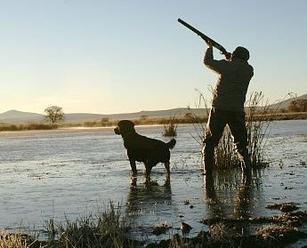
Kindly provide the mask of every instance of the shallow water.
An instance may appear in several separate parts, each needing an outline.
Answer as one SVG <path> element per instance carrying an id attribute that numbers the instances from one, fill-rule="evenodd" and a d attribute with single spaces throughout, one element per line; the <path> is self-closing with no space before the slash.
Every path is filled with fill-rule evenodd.
<path id="1" fill-rule="evenodd" d="M 165 185 L 165 171 L 163 165 L 157 165 L 152 172 L 152 180 L 159 183 L 148 188 L 144 185 L 143 164 L 138 165 L 139 172 L 136 187 L 131 187 L 130 168 L 121 137 L 114 134 L 112 128 L 97 129 L 41 131 L 0 133 L 0 229 L 15 229 L 22 226 L 35 230 L 43 230 L 45 221 L 51 218 L 60 221 L 65 218 L 74 219 L 80 216 L 96 212 L 108 206 L 109 201 L 118 202 L 123 206 L 123 210 L 128 216 L 133 226 L 131 234 L 141 240 L 156 240 L 170 237 L 171 233 L 178 232 L 182 221 L 190 224 L 193 228 L 189 235 L 193 236 L 201 230 L 207 230 L 207 226 L 200 223 L 201 219 L 217 216 L 229 218 L 267 216 L 281 213 L 277 210 L 268 210 L 265 206 L 278 202 L 294 202 L 299 203 L 300 210 L 307 210 L 307 120 L 273 122 L 267 143 L 266 156 L 271 163 L 269 167 L 260 171 L 254 172 L 251 187 L 247 187 L 242 179 L 239 171 L 233 170 L 214 174 L 214 187 L 206 188 L 206 180 L 201 173 L 200 146 L 191 136 L 197 133 L 192 125 L 179 125 L 176 147 L 171 151 L 171 162 L 172 170 L 170 186 Z M 138 132 L 153 138 L 168 140 L 161 135 L 162 129 L 159 125 L 150 127 L 137 127 Z M 158 236 L 152 235 L 153 225 L 166 223 L 172 226 L 169 233 Z"/>

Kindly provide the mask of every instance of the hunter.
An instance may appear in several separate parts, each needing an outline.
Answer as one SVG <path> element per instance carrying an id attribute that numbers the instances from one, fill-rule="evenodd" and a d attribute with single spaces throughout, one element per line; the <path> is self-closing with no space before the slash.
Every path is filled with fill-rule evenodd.
<path id="1" fill-rule="evenodd" d="M 241 166 L 243 173 L 247 175 L 251 173 L 251 163 L 247 147 L 247 132 L 245 122 L 244 104 L 249 83 L 253 75 L 253 67 L 248 64 L 249 56 L 249 52 L 246 48 L 239 46 L 233 52 L 229 60 L 215 60 L 213 57 L 213 48 L 211 42 L 207 42 L 208 47 L 205 54 L 204 63 L 207 67 L 219 74 L 219 79 L 216 85 L 214 92 L 211 111 L 209 115 L 205 134 L 203 154 L 206 174 L 211 173 L 214 166 L 214 149 L 218 144 L 226 124 L 228 124 L 234 139 L 235 146 L 241 161 Z"/>

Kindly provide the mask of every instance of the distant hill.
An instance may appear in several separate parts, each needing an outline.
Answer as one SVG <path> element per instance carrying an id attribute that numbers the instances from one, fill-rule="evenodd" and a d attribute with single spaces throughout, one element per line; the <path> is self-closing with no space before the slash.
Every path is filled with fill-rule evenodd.
<path id="1" fill-rule="evenodd" d="M 206 112 L 205 113 L 205 109 L 176 108 L 176 109 L 163 110 L 151 111 L 143 111 L 131 113 L 113 114 L 101 114 L 79 113 L 69 113 L 65 114 L 65 122 L 70 123 L 79 123 L 89 121 L 98 121 L 104 118 L 111 120 L 115 120 L 128 119 L 130 120 L 142 118 L 163 118 L 178 117 L 176 118 L 184 117 L 184 115 L 191 112 L 199 116 L 204 116 Z M 33 113 L 27 112 L 23 112 L 15 110 L 11 110 L 0 114 L 0 123 L 17 124 L 36 122 L 40 122 L 44 121 L 44 116 L 40 114 Z"/>
<path id="2" fill-rule="evenodd" d="M 34 122 L 38 122 L 43 121 L 44 117 L 43 115 L 35 113 L 18 111 L 19 110 L 10 110 L 0 114 L 0 122 L 5 123 L 15 123 Z"/>
<path id="3" fill-rule="evenodd" d="M 187 114 L 192 112 L 196 115 L 200 116 L 204 116 L 206 113 L 205 109 L 201 108 L 199 109 L 193 108 L 176 108 L 174 109 L 163 110 L 149 111 L 142 111 L 133 113 L 117 114 L 108 115 L 107 117 L 113 120 L 128 119 L 150 118 L 165 118 L 176 117 L 178 118 L 183 117 Z"/>
<path id="4" fill-rule="evenodd" d="M 69 114 L 65 114 L 65 122 L 75 123 L 80 122 L 90 121 L 101 120 L 103 118 L 108 118 L 107 115 L 99 114 L 81 113 L 70 113 L 72 114 L 67 113 Z"/>
<path id="5" fill-rule="evenodd" d="M 98 121 L 104 118 L 108 118 L 109 120 L 113 120 L 130 119 L 130 120 L 142 118 L 167 118 L 174 117 L 178 118 L 183 117 L 187 114 L 192 112 L 194 114 L 198 116 L 205 116 L 207 111 L 202 108 L 176 108 L 172 109 L 165 110 L 147 111 L 143 111 L 131 113 L 111 114 L 102 114 L 80 113 L 69 113 L 65 114 L 65 123 L 80 123 L 88 121 Z M 11 110 L 0 114 L 0 123 L 14 123 L 18 124 L 23 123 L 40 122 L 44 121 L 44 116 L 40 114 L 35 113 L 25 112 L 15 110 Z M 287 109 L 291 101 L 295 99 L 307 99 L 307 94 L 277 103 L 270 106 L 272 108 L 276 108 L 277 106 L 280 108 Z"/>
<path id="6" fill-rule="evenodd" d="M 293 100 L 303 100 L 301 99 L 307 100 L 307 94 L 305 94 L 298 97 L 294 98 L 292 98 L 276 103 L 277 104 L 273 104 L 269 107 L 274 108 L 278 107 L 280 109 L 288 109 L 288 108 L 290 104 Z"/>

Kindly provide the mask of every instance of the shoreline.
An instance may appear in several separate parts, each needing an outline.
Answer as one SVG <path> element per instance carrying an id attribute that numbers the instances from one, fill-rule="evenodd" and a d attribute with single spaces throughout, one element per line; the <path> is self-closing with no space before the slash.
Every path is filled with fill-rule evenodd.
<path id="1" fill-rule="evenodd" d="M 53 133 L 73 133 L 92 132 L 99 131 L 99 130 L 103 131 L 107 131 L 111 130 L 113 133 L 113 129 L 117 126 L 94 127 L 87 127 L 74 126 L 70 127 L 61 127 L 54 129 L 44 129 L 26 130 L 6 131 L 0 131 L 0 137 L 12 134 L 21 134 L 19 135 L 26 134 L 34 134 Z M 154 127 L 161 127 L 164 125 L 162 124 L 147 124 L 143 125 L 134 125 L 137 127 L 147 128 Z M 187 125 L 190 123 L 184 123 L 181 125 Z"/>
<path id="2" fill-rule="evenodd" d="M 11 134 L 27 134 L 48 133 L 52 132 L 57 133 L 62 133 L 69 132 L 73 133 L 93 131 L 106 130 L 113 130 L 116 126 L 115 122 L 111 124 L 104 126 L 84 126 L 80 124 L 68 124 L 68 126 L 63 125 L 56 128 L 44 129 L 31 129 L 9 130 L 0 130 L 0 137 L 5 136 Z M 296 113 L 290 116 L 288 115 L 282 115 L 275 116 L 271 118 L 270 115 L 262 116 L 255 116 L 255 121 L 257 121 L 257 118 L 267 118 L 267 120 L 261 120 L 271 122 L 276 121 L 280 121 L 303 120 L 307 120 L 307 112 L 299 114 Z M 143 123 L 138 120 L 135 120 L 135 126 L 144 128 L 157 127 L 163 127 L 164 125 L 168 125 L 168 123 L 159 123 L 159 121 L 154 119 L 148 119 Z M 178 122 L 175 122 L 176 125 L 192 125 L 206 123 L 207 119 L 197 122 L 185 121 L 181 119 L 178 119 Z M 6 124 L 8 126 L 15 124 Z M 27 124 L 20 124 L 25 126 Z M 0 126 L 1 128 L 1 123 Z"/>
<path id="3" fill-rule="evenodd" d="M 18 124 L 4 123 L 0 123 L 0 136 L 13 133 L 30 133 L 59 132 L 78 132 L 98 130 L 105 130 L 112 129 L 117 125 L 118 120 L 113 120 L 106 123 L 96 120 L 96 121 L 80 123 L 67 123 L 61 124 L 56 127 L 52 127 L 47 124 L 38 123 Z M 197 124 L 206 123 L 208 117 L 200 117 L 196 116 L 191 118 L 168 118 L 170 119 L 162 118 L 150 118 L 142 120 L 138 119 L 132 120 L 135 124 L 136 127 L 156 127 L 168 125 L 173 124 L 177 125 L 192 124 Z M 281 121 L 294 120 L 307 120 L 307 112 L 295 112 L 293 113 L 272 113 L 261 115 L 253 114 L 253 120 L 263 122 Z M 248 112 L 245 117 L 248 118 Z"/>

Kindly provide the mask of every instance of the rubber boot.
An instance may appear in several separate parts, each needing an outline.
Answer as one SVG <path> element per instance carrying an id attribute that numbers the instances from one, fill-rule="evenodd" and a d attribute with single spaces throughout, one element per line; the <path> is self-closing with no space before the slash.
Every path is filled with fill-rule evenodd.
<path id="1" fill-rule="evenodd" d="M 208 144 L 207 143 L 204 147 L 203 151 L 203 155 L 204 169 L 206 174 L 212 174 L 213 169 L 214 165 L 214 147 Z"/>

